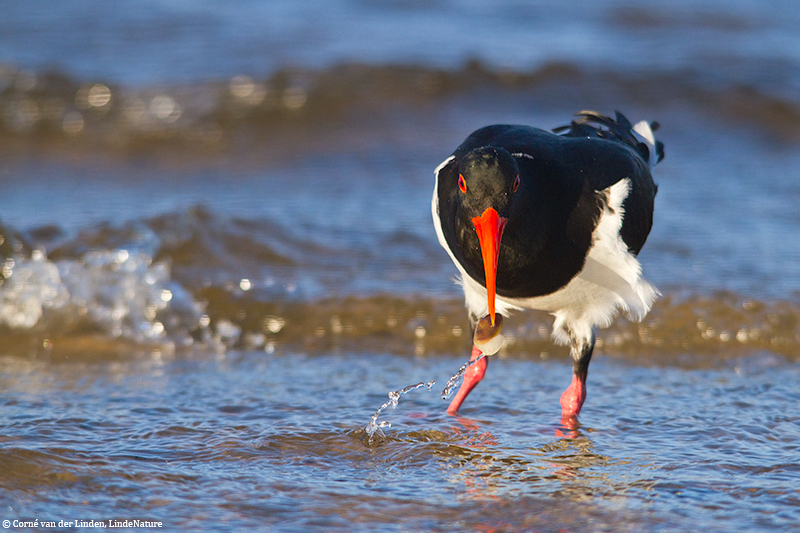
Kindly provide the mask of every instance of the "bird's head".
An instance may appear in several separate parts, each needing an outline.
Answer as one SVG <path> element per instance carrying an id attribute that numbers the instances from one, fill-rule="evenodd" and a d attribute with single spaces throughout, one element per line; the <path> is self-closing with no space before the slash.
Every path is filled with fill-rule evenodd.
<path id="1" fill-rule="evenodd" d="M 474 242 L 476 237 L 484 269 L 489 313 L 492 326 L 495 320 L 495 302 L 497 269 L 501 239 L 507 223 L 513 217 L 516 193 L 520 186 L 519 167 L 514 157 L 507 151 L 501 148 L 489 147 L 480 147 L 464 155 L 459 164 L 458 187 L 459 216 L 462 222 L 462 228 L 466 228 L 464 237 L 468 241 Z M 469 253 L 474 253 L 478 251 L 474 245 Z M 473 227 L 475 232 L 471 233 Z"/>

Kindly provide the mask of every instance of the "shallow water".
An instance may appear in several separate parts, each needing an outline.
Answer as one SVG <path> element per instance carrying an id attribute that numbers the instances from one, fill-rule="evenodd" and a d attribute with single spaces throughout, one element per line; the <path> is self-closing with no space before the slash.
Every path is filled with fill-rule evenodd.
<path id="1" fill-rule="evenodd" d="M 178 3 L 152 0 L 113 7 L 89 0 L 57 6 L 0 2 L 0 437 L 0 520 L 153 519 L 174 530 L 363 531 L 786 531 L 798 526 L 798 356 L 800 352 L 800 232 L 800 10 L 795 3 L 709 0 L 665 3 L 616 1 L 590 6 L 446 1 Z M 642 325 L 620 320 L 599 334 L 579 428 L 562 427 L 558 398 L 572 375 L 567 352 L 550 341 L 551 316 L 532 313 L 508 317 L 503 332 L 510 344 L 491 359 L 487 376 L 455 417 L 446 416 L 439 390 L 469 357 L 471 335 L 453 265 L 436 240 L 429 214 L 434 168 L 475 128 L 500 121 L 555 128 L 585 107 L 659 121 L 667 158 L 654 171 L 659 188 L 653 231 L 640 257 L 645 275 L 663 293 Z M 442 386 L 412 390 L 377 419 L 392 424 L 370 442 L 365 428 L 390 391 L 433 380 Z"/>
<path id="2" fill-rule="evenodd" d="M 169 528 L 204 530 L 211 524 L 274 530 L 427 530 L 480 529 L 552 531 L 733 530 L 766 531 L 790 527 L 800 519 L 796 478 L 800 420 L 792 410 L 798 399 L 796 366 L 767 355 L 740 359 L 713 370 L 643 367 L 600 358 L 591 366 L 590 397 L 577 430 L 560 427 L 558 397 L 571 372 L 567 361 L 497 360 L 459 417 L 447 417 L 438 394 L 421 389 L 405 396 L 396 409 L 384 413 L 393 426 L 371 445 L 363 428 L 376 406 L 397 383 L 446 376 L 459 361 L 451 357 L 416 359 L 391 355 L 335 354 L 313 357 L 297 353 L 278 356 L 257 352 L 231 352 L 215 358 L 136 359 L 109 363 L 39 363 L 5 359 L 2 376 L 4 425 L 0 458 L 5 504 L 2 517 L 162 519 Z"/>

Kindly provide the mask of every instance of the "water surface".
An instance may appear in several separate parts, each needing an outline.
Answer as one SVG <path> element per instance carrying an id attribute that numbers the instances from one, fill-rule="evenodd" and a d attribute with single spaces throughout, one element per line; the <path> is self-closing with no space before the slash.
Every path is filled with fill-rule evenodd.
<path id="1" fill-rule="evenodd" d="M 153 0 L 112 7 L 89 0 L 60 5 L 0 1 L 0 373 L 0 519 L 153 519 L 173 530 L 360 531 L 773 531 L 797 528 L 800 475 L 797 465 L 800 328 L 800 217 L 796 208 L 800 200 L 800 8 L 790 2 L 607 2 L 600 5 L 456 1 L 175 3 Z M 439 390 L 470 355 L 470 333 L 454 267 L 436 239 L 429 215 L 434 169 L 472 130 L 490 123 L 522 123 L 553 129 L 585 108 L 658 121 L 667 156 L 654 173 L 659 186 L 653 230 L 640 256 L 645 275 L 663 294 L 642 325 L 621 320 L 600 333 L 579 427 L 562 427 L 557 401 L 572 374 L 567 352 L 550 342 L 551 316 L 533 313 L 510 316 L 503 328 L 510 344 L 491 360 L 487 377 L 462 408 L 462 417 L 448 417 Z M 392 391 L 433 379 L 438 385 L 410 391 L 380 415 L 385 435 L 370 442 L 364 428 Z"/>
<path id="2" fill-rule="evenodd" d="M 593 364 L 590 394 L 580 429 L 571 431 L 559 425 L 557 397 L 571 370 L 567 361 L 502 360 L 491 363 L 491 371 L 460 417 L 446 417 L 439 394 L 421 389 L 404 396 L 396 409 L 384 413 L 394 426 L 371 445 L 362 427 L 395 383 L 446 375 L 458 361 L 455 357 L 417 359 L 379 354 L 273 355 L 256 352 L 232 352 L 216 358 L 167 359 L 145 358 L 114 362 L 36 363 L 5 359 L 2 378 L 5 425 L 0 463 L 4 472 L 2 484 L 15 517 L 163 518 L 168 528 L 204 530 L 210 523 L 275 530 L 422 530 L 487 529 L 536 531 L 583 530 L 654 530 L 767 531 L 797 524 L 797 455 L 800 425 L 789 407 L 798 401 L 796 367 L 768 355 L 741 359 L 716 369 L 700 371 L 678 367 L 654 369 L 601 358 Z"/>

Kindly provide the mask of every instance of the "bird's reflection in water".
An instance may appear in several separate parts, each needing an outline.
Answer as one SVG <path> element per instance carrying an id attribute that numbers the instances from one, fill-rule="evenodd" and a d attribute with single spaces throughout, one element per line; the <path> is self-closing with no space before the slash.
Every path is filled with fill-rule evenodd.
<path id="1" fill-rule="evenodd" d="M 573 439 L 578 437 L 580 424 L 576 415 L 562 415 L 559 427 L 556 428 L 554 433 L 555 437 L 560 438 Z"/>
<path id="2" fill-rule="evenodd" d="M 453 430 L 457 436 L 463 438 L 462 445 L 471 448 L 478 448 L 482 447 L 495 446 L 499 445 L 499 441 L 491 432 L 487 431 L 483 432 L 478 422 L 471 419 L 459 416 L 452 417 L 460 425 L 454 425 Z"/>
<path id="3" fill-rule="evenodd" d="M 610 474 L 601 471 L 615 462 L 612 458 L 597 453 L 589 436 L 590 429 L 581 427 L 576 418 L 562 419 L 554 431 L 554 439 L 540 445 L 531 447 L 524 453 L 509 453 L 510 448 L 504 445 L 501 438 L 482 427 L 481 421 L 462 417 L 453 417 L 452 430 L 460 453 L 450 458 L 456 458 L 453 481 L 462 487 L 466 497 L 482 499 L 499 497 L 509 491 L 525 493 L 545 491 L 549 493 L 572 494 L 580 500 L 586 493 L 586 486 L 596 484 L 598 477 L 605 478 Z"/>
<path id="4" fill-rule="evenodd" d="M 497 438 L 489 431 L 483 431 L 478 422 L 464 417 L 457 416 L 452 418 L 456 423 L 452 427 L 460 448 L 473 452 L 461 456 L 453 477 L 454 484 L 462 486 L 466 496 L 472 499 L 497 499 L 501 496 L 497 493 L 498 484 L 495 479 L 498 473 L 493 452 L 500 444 Z"/>

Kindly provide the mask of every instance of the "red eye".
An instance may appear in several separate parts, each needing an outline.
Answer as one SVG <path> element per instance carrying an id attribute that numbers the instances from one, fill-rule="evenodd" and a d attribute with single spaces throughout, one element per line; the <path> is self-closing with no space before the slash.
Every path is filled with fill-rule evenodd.
<path id="1" fill-rule="evenodd" d="M 512 186 L 512 192 L 516 192 L 518 190 L 520 183 L 520 178 L 518 174 Z"/>
<path id="2" fill-rule="evenodd" d="M 466 193 L 467 192 L 467 188 L 465 180 L 463 176 L 464 175 L 459 174 L 459 180 L 458 182 L 459 188 L 462 193 Z"/>

